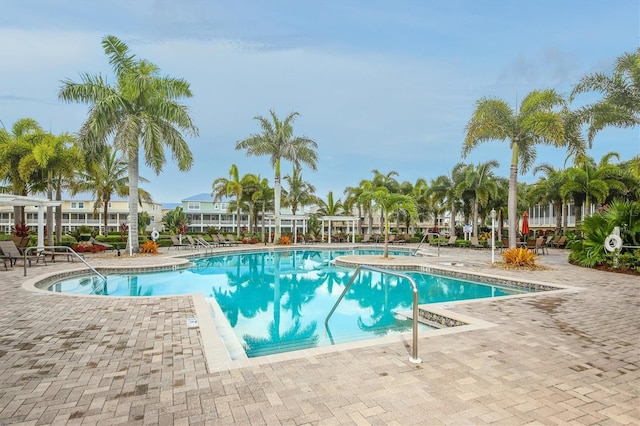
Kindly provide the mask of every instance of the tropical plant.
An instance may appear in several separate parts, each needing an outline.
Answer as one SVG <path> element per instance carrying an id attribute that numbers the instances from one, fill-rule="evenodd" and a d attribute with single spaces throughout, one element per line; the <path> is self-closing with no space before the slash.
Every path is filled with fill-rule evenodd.
<path id="1" fill-rule="evenodd" d="M 220 201 L 223 196 L 228 196 L 235 195 L 235 202 L 237 222 L 239 225 L 241 216 L 241 203 L 243 192 L 243 187 L 239 173 L 238 167 L 233 163 L 229 171 L 229 179 L 222 177 L 215 179 L 212 184 L 212 191 L 211 195 L 215 201 Z M 240 238 L 240 226 L 237 226 L 237 237 Z"/>
<path id="2" fill-rule="evenodd" d="M 184 234 L 185 230 L 180 231 L 189 223 L 189 219 L 181 206 L 177 206 L 174 210 L 168 211 L 162 218 L 162 222 L 164 225 L 166 230 L 171 234 L 181 233 Z"/>
<path id="3" fill-rule="evenodd" d="M 525 173 L 534 163 L 536 156 L 535 145 L 540 144 L 546 144 L 556 146 L 566 145 L 565 130 L 562 114 L 555 108 L 564 105 L 564 99 L 553 90 L 536 91 L 528 94 L 522 101 L 517 111 L 513 111 L 505 101 L 496 99 L 481 98 L 476 104 L 472 117 L 466 127 L 467 134 L 463 146 L 463 157 L 467 155 L 477 146 L 481 143 L 493 140 L 509 140 L 511 151 L 511 162 L 509 178 L 508 212 L 509 222 L 509 247 L 515 247 L 518 227 L 517 214 L 517 176 L 519 166 L 521 173 Z"/>
<path id="4" fill-rule="evenodd" d="M 640 240 L 640 203 L 626 200 L 614 200 L 611 204 L 589 216 L 585 217 L 580 227 L 584 238 L 575 240 L 568 246 L 572 249 L 568 260 L 581 266 L 590 268 L 605 264 L 616 267 L 617 255 L 632 252 L 640 252 L 640 250 L 631 248 L 639 246 Z M 619 230 L 623 245 L 620 253 L 611 254 L 605 250 L 605 242 L 608 236 L 612 234 L 616 226 Z"/>
<path id="5" fill-rule="evenodd" d="M 14 195 L 27 196 L 32 192 L 32 184 L 43 182 L 41 173 L 34 169 L 28 170 L 25 168 L 21 171 L 20 165 L 24 158 L 32 154 L 34 148 L 46 135 L 42 128 L 34 119 L 28 118 L 18 120 L 14 123 L 11 129 L 11 133 L 4 128 L 0 129 L 0 180 L 9 183 L 11 191 Z M 25 223 L 26 220 L 23 206 L 14 206 L 14 224 Z"/>
<path id="6" fill-rule="evenodd" d="M 562 229 L 562 221 L 565 214 L 564 210 L 565 200 L 561 193 L 561 189 L 567 180 L 567 175 L 563 170 L 559 170 L 550 165 L 545 163 L 537 166 L 532 170 L 534 175 L 541 171 L 547 175 L 540 178 L 533 185 L 531 189 L 531 195 L 534 202 L 551 203 L 553 207 L 556 220 L 556 231 Z"/>
<path id="7" fill-rule="evenodd" d="M 604 203 L 607 199 L 611 190 L 615 189 L 624 193 L 626 186 L 622 178 L 622 171 L 618 166 L 610 163 L 611 158 L 619 158 L 618 154 L 613 151 L 604 155 L 596 165 L 595 160 L 587 156 L 581 156 L 576 159 L 576 166 L 567 170 L 567 181 L 562 185 L 560 193 L 564 197 L 570 197 L 573 199 L 576 211 L 576 224 L 579 225 L 582 220 L 582 206 L 590 207 L 593 199 L 598 203 Z"/>
<path id="8" fill-rule="evenodd" d="M 417 217 L 417 207 L 413 196 L 390 192 L 385 186 L 380 186 L 380 187 L 373 189 L 369 195 L 386 217 L 393 211 L 401 209 L 407 212 L 408 215 L 413 219 Z M 384 254 L 383 257 L 388 259 L 389 231 L 389 221 L 386 221 L 384 230 L 385 236 Z"/>
<path id="9" fill-rule="evenodd" d="M 169 147 L 180 171 L 189 170 L 193 162 L 192 154 L 182 134 L 197 136 L 198 130 L 189 116 L 187 107 L 177 102 L 179 99 L 192 96 L 189 85 L 185 80 L 160 75 L 160 70 L 157 66 L 130 53 L 128 46 L 116 37 L 110 35 L 103 38 L 102 45 L 116 76 L 116 84 L 111 85 L 100 75 L 82 74 L 80 84 L 67 79 L 63 81 L 58 97 L 65 102 L 80 102 L 90 105 L 88 116 L 78 133 L 78 141 L 85 152 L 91 153 L 100 152 L 111 137 L 116 148 L 125 154 L 128 162 L 129 188 L 129 215 L 137 218 L 138 206 L 139 157 L 142 148 L 146 165 L 159 174 L 166 162 L 164 147 Z M 129 248 L 133 252 L 139 252 L 139 241 L 134 237 Z M 133 220 L 131 224 L 134 236 L 138 234 L 137 221 Z"/>
<path id="10" fill-rule="evenodd" d="M 260 204 L 262 212 L 261 237 L 261 241 L 265 243 L 265 223 L 266 211 L 273 209 L 274 191 L 269 185 L 268 181 L 269 180 L 265 178 L 261 179 L 258 175 L 258 184 L 255 191 L 252 195 L 252 201 L 256 203 Z"/>
<path id="11" fill-rule="evenodd" d="M 497 161 L 493 160 L 476 165 L 469 165 L 465 168 L 464 175 L 464 179 L 458 186 L 459 193 L 462 198 L 470 197 L 473 217 L 472 222 L 472 235 L 478 237 L 478 210 L 479 206 L 486 206 L 491 198 L 496 198 L 498 189 L 492 170 L 500 165 Z"/>
<path id="12" fill-rule="evenodd" d="M 247 156 L 261 156 L 265 155 L 270 157 L 270 163 L 274 170 L 274 191 L 275 241 L 279 240 L 281 232 L 280 216 L 281 192 L 281 159 L 289 161 L 293 163 L 294 168 L 300 168 L 302 163 L 306 164 L 314 171 L 317 167 L 317 142 L 304 136 L 293 136 L 293 122 L 300 113 L 294 112 L 281 121 L 274 112 L 270 109 L 271 120 L 262 116 L 257 116 L 253 118 L 259 121 L 262 133 L 258 134 L 253 134 L 247 138 L 236 143 L 236 150 L 245 149 Z"/>
<path id="13" fill-rule="evenodd" d="M 612 126 L 624 128 L 633 127 L 640 124 L 640 47 L 635 52 L 625 53 L 616 60 L 613 73 L 610 77 L 602 73 L 591 74 L 583 77 L 574 87 L 571 93 L 570 100 L 574 100 L 579 93 L 598 92 L 602 94 L 603 98 L 595 103 L 587 105 L 577 110 L 579 117 L 589 125 L 588 138 L 590 145 L 596 133 L 608 126 Z"/>
<path id="14" fill-rule="evenodd" d="M 155 242 L 151 240 L 146 240 L 140 247 L 140 253 L 153 254 L 158 254 L 159 252 L 159 245 Z"/>
<path id="15" fill-rule="evenodd" d="M 520 247 L 515 247 L 507 249 L 501 255 L 507 265 L 512 267 L 525 268 L 535 268 L 536 266 L 537 255 L 533 251 L 526 248 Z"/>

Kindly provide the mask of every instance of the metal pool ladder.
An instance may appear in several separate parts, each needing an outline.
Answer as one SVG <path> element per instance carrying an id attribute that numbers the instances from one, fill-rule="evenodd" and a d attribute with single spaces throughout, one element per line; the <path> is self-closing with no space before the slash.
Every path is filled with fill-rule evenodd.
<path id="1" fill-rule="evenodd" d="M 25 261 L 23 261 L 24 267 L 24 276 L 27 276 L 26 259 L 28 251 L 39 250 L 37 251 L 43 250 L 52 249 L 55 254 L 56 249 L 64 250 L 70 254 L 76 257 L 83 263 L 94 273 L 99 277 L 106 283 L 107 279 L 88 263 L 86 260 L 70 247 L 66 246 L 47 246 L 43 248 L 33 247 L 28 247 L 24 252 Z"/>
<path id="2" fill-rule="evenodd" d="M 336 302 L 325 319 L 325 328 L 329 336 L 331 336 L 328 325 L 328 321 L 347 292 L 355 280 L 362 270 L 366 270 L 394 276 L 406 279 L 411 283 L 413 294 L 413 334 L 412 353 L 409 357 L 409 361 L 412 363 L 418 364 L 423 361 L 418 357 L 418 290 L 415 281 L 408 275 L 393 271 L 367 265 L 359 265 Z"/>

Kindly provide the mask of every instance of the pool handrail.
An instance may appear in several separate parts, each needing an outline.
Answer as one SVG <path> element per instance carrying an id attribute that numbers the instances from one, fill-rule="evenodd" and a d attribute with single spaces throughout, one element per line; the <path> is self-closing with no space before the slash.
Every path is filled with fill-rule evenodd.
<path id="1" fill-rule="evenodd" d="M 440 234 L 427 232 L 424 235 L 417 247 L 418 248 L 415 248 L 413 252 L 413 256 L 415 256 L 418 252 L 421 246 L 424 242 L 427 237 L 429 236 L 433 236 L 440 237 Z M 438 249 L 438 253 L 437 254 L 439 258 L 440 250 L 440 242 L 438 241 L 437 245 Z"/>
<path id="2" fill-rule="evenodd" d="M 81 256 L 69 246 L 45 246 L 43 247 L 28 247 L 24 250 L 23 255 L 25 259 L 24 264 L 24 276 L 28 275 L 27 274 L 26 263 L 27 253 L 34 250 L 43 251 L 49 249 L 53 249 L 54 253 L 56 249 L 60 249 L 64 250 L 72 255 L 74 255 L 83 263 L 94 273 L 104 281 L 108 280 L 94 268 Z"/>
<path id="3" fill-rule="evenodd" d="M 413 332 L 412 353 L 409 357 L 409 361 L 412 363 L 418 364 L 422 362 L 418 355 L 418 289 L 414 280 L 408 275 L 394 271 L 367 265 L 359 265 L 356 268 L 351 278 L 330 311 L 325 320 L 325 328 L 329 336 L 331 335 L 329 329 L 328 322 L 339 304 L 342 300 L 353 283 L 362 270 L 366 270 L 394 276 L 408 280 L 412 286 L 413 296 Z"/>

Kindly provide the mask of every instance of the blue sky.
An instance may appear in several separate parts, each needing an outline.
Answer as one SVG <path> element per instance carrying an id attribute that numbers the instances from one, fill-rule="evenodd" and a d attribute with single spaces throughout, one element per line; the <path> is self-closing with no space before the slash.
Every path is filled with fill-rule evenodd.
<path id="1" fill-rule="evenodd" d="M 104 35 L 113 34 L 127 43 L 133 53 L 158 65 L 164 74 L 189 80 L 195 97 L 185 100 L 201 135 L 188 141 L 196 159 L 190 172 L 181 174 L 170 161 L 159 176 L 142 166 L 141 174 L 152 182 L 142 184 L 159 202 L 173 202 L 211 189 L 213 179 L 227 177 L 231 164 L 237 164 L 240 174 L 255 173 L 274 181 L 267 157 L 247 157 L 235 148 L 235 142 L 259 131 L 255 117 L 272 109 L 282 118 L 296 110 L 295 134 L 308 136 L 318 142 L 318 171 L 303 170 L 303 178 L 313 184 L 322 198 L 331 190 L 340 198 L 344 189 L 372 176 L 373 168 L 385 173 L 396 170 L 400 181 L 428 180 L 449 172 L 458 161 L 478 163 L 493 159 L 500 161 L 499 175 L 507 177 L 510 157 L 507 141 L 483 144 L 466 158 L 460 157 L 466 126 L 477 100 L 485 96 L 503 99 L 513 106 L 533 89 L 553 88 L 566 95 L 583 75 L 595 72 L 610 73 L 616 58 L 640 46 L 640 0 L 488 1 L 284 1 L 127 0 L 95 2 L 55 0 L 0 1 L 0 119 L 7 129 L 20 118 L 31 117 L 54 133 L 77 131 L 87 114 L 86 105 L 59 103 L 56 95 L 63 79 L 79 80 L 80 73 L 100 74 L 114 78 L 100 43 Z M 598 134 L 590 153 L 596 160 L 609 151 L 620 152 L 623 161 L 640 154 L 640 129 L 608 129 Z M 563 149 L 539 148 L 537 163 L 546 162 L 562 168 L 565 158 Z M 528 174 L 518 179 L 532 183 L 536 178 Z M 283 164 L 283 174 L 291 174 L 291 165 Z M 574 105 L 594 100 L 584 95 Z"/>

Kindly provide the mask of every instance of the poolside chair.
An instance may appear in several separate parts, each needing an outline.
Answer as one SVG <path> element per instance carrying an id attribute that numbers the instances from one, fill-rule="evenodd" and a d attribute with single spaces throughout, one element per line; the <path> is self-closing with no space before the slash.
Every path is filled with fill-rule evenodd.
<path id="1" fill-rule="evenodd" d="M 395 234 L 389 234 L 387 240 L 389 244 L 393 244 L 395 240 Z"/>
<path id="2" fill-rule="evenodd" d="M 451 235 L 446 243 L 443 244 L 446 246 L 455 246 L 457 240 L 457 236 L 455 235 Z"/>
<path id="3" fill-rule="evenodd" d="M 553 246 L 557 248 L 564 248 L 564 247 L 566 244 L 567 237 L 563 235 L 558 240 L 553 243 Z"/>
<path id="4" fill-rule="evenodd" d="M 235 240 L 235 237 L 231 234 L 227 234 L 226 236 L 226 240 L 229 245 L 239 245 L 240 242 Z"/>
<path id="5" fill-rule="evenodd" d="M 190 235 L 185 235 L 190 245 L 190 249 L 191 248 L 195 249 L 198 244 L 199 246 L 199 243 L 194 240 L 194 238 Z"/>
<path id="6" fill-rule="evenodd" d="M 547 249 L 544 236 L 539 236 L 535 241 L 535 246 L 533 250 L 537 253 L 541 251 L 544 256 L 545 252 L 546 250 L 547 252 L 546 254 L 548 254 L 548 249 Z"/>
<path id="7" fill-rule="evenodd" d="M 170 235 L 170 238 L 172 242 L 173 247 L 177 249 L 184 248 L 186 248 L 190 246 L 190 244 L 183 242 L 181 243 L 179 239 L 174 235 Z"/>
<path id="8" fill-rule="evenodd" d="M 32 254 L 27 254 L 26 256 L 21 252 L 17 246 L 14 241 L 0 241 L 0 250 L 4 256 L 2 257 L 7 257 L 13 259 L 13 265 L 15 265 L 17 260 L 24 260 L 28 261 L 29 266 L 32 266 L 32 261 L 35 260 L 37 264 L 41 259 L 45 265 L 47 264 L 45 255 L 43 251 L 39 251 Z"/>
<path id="9" fill-rule="evenodd" d="M 470 243 L 471 247 L 479 249 L 484 249 L 485 247 L 485 246 L 479 243 L 478 238 L 477 236 L 471 236 L 469 242 L 470 240 Z"/>
<path id="10" fill-rule="evenodd" d="M 371 243 L 371 235 L 369 234 L 365 234 L 362 239 L 361 242 L 362 243 Z"/>
<path id="11" fill-rule="evenodd" d="M 214 245 L 221 246 L 225 246 L 230 245 L 225 239 L 225 238 L 220 235 L 216 234 L 212 234 L 211 237 L 214 244 Z"/>
<path id="12" fill-rule="evenodd" d="M 209 242 L 205 240 L 203 236 L 197 236 L 196 239 L 196 243 L 199 245 L 204 247 L 208 249 L 211 248 L 213 248 L 217 246 L 217 243 L 214 242 L 210 243 Z"/>
<path id="13" fill-rule="evenodd" d="M 548 235 L 550 236 L 547 236 L 545 243 L 546 246 L 549 247 L 551 246 L 554 239 L 554 236 L 552 235 Z"/>

